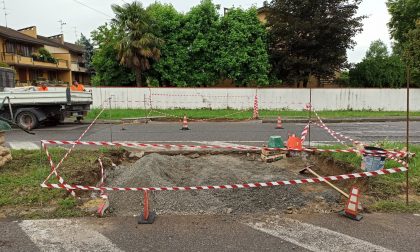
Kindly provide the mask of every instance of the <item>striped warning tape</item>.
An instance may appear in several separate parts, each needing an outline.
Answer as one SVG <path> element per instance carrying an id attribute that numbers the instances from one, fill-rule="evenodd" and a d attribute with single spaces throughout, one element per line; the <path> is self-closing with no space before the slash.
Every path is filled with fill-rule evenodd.
<path id="1" fill-rule="evenodd" d="M 178 97 L 204 97 L 221 98 L 247 98 L 251 99 L 253 97 L 249 96 L 231 95 L 213 95 L 195 94 L 162 94 L 154 93 L 156 94 L 151 94 L 151 96 L 161 96 Z"/>
<path id="2" fill-rule="evenodd" d="M 99 191 L 171 191 L 205 190 L 224 189 L 235 189 L 252 188 L 265 187 L 280 186 L 301 184 L 312 183 L 319 183 L 327 181 L 336 181 L 383 175 L 404 172 L 408 169 L 404 167 L 398 167 L 400 168 L 384 169 L 376 171 L 340 175 L 314 178 L 282 181 L 264 182 L 258 183 L 236 184 L 227 185 L 209 186 L 199 186 L 177 187 L 100 187 L 76 185 L 62 184 L 41 184 L 43 188 L 57 189 L 86 190 Z"/>
<path id="3" fill-rule="evenodd" d="M 319 115 L 316 110 L 312 108 L 312 110 L 315 114 L 320 123 L 320 124 L 315 123 L 315 125 L 316 125 L 324 129 L 333 137 L 339 142 L 345 145 L 344 141 L 341 140 L 340 137 L 349 141 L 356 145 L 366 145 L 359 141 L 357 141 L 355 140 L 350 137 L 344 135 L 339 132 L 336 132 L 332 130 L 324 123 Z"/>
<path id="4" fill-rule="evenodd" d="M 86 141 L 79 141 L 41 140 L 42 143 L 48 145 L 48 144 L 55 145 L 81 145 L 104 146 L 127 147 L 148 147 L 155 148 L 178 149 L 192 150 L 203 149 L 213 150 L 222 149 L 244 151 L 257 151 L 261 150 L 274 151 L 291 151 L 315 153 L 317 152 L 336 153 L 357 153 L 369 155 L 382 154 L 406 154 L 405 152 L 383 151 L 369 151 L 353 149 L 329 149 L 307 148 L 300 149 L 286 148 L 273 148 L 261 147 L 242 145 L 234 145 L 230 146 L 226 145 L 195 145 L 173 144 L 153 144 L 149 143 L 127 142 Z"/>
<path id="5" fill-rule="evenodd" d="M 309 122 L 305 127 L 302 132 L 301 135 L 301 139 L 302 143 L 304 142 L 309 131 L 310 123 L 312 122 Z"/>
<path id="6" fill-rule="evenodd" d="M 52 159 L 52 157 L 47 148 L 46 144 L 45 144 L 41 142 L 41 148 L 46 152 L 47 158 L 50 164 L 51 168 L 51 172 L 50 177 L 53 173 L 57 178 L 61 184 L 64 184 L 65 182 L 63 178 L 59 175 L 55 167 L 54 163 Z M 76 196 L 74 191 L 73 191 L 69 189 L 67 190 L 72 196 Z M 43 182 L 45 183 L 47 180 L 47 179 Z"/>
<path id="7" fill-rule="evenodd" d="M 388 151 L 372 150 L 365 150 L 360 152 L 363 153 L 367 155 L 378 156 L 385 156 L 388 154 L 392 154 L 392 156 L 401 158 L 406 157 L 407 153 L 408 152 L 402 151 L 392 151 L 386 150 Z M 312 123 L 312 124 L 321 128 L 326 129 L 321 124 L 317 123 Z M 341 133 L 335 132 L 331 130 L 330 131 L 336 134 L 340 134 L 341 136 Z M 357 141 L 353 143 L 361 144 L 362 143 Z M 352 139 L 347 137 L 348 140 Z M 343 144 L 346 146 L 348 145 Z M 342 141 L 340 140 L 339 140 L 340 142 Z"/>

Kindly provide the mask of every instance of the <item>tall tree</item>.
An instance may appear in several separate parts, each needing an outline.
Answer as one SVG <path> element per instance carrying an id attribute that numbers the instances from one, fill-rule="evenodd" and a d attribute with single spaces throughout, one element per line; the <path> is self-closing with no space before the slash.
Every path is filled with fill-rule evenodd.
<path id="1" fill-rule="evenodd" d="M 391 15 L 390 23 L 389 21 L 388 25 L 390 30 L 391 36 L 396 42 L 395 47 L 395 51 L 400 54 L 404 45 L 403 44 L 408 40 L 407 35 L 410 30 L 415 29 L 417 19 L 420 19 L 420 0 L 388 0 L 387 3 L 388 10 Z"/>
<path id="2" fill-rule="evenodd" d="M 119 40 L 117 41 L 118 56 L 120 63 L 132 69 L 135 73 L 137 86 L 142 86 L 142 72 L 150 69 L 152 63 L 159 60 L 160 56 L 160 46 L 164 43 L 161 39 L 154 35 L 152 27 L 152 19 L 140 2 L 135 1 L 131 3 L 127 3 L 122 6 L 116 5 L 112 5 L 112 9 L 115 13 L 115 17 L 112 22 L 117 27 Z"/>
<path id="3" fill-rule="evenodd" d="M 407 34 L 407 40 L 404 45 L 403 58 L 410 70 L 410 77 L 411 83 L 418 87 L 420 86 L 420 18 L 417 22 L 415 29 L 410 30 Z"/>
<path id="4" fill-rule="evenodd" d="M 84 47 L 85 50 L 83 54 L 83 58 L 85 61 L 85 65 L 89 72 L 89 73 L 93 73 L 94 70 L 92 64 L 92 59 L 94 51 L 94 47 L 90 40 L 91 39 L 86 38 L 82 32 L 80 39 L 75 43 L 77 44 L 83 47 Z"/>
<path id="5" fill-rule="evenodd" d="M 219 46 L 217 37 L 219 32 L 220 22 L 218 11 L 221 6 L 216 5 L 210 0 L 202 0 L 199 5 L 193 7 L 186 15 L 184 21 L 183 30 L 180 38 L 185 47 L 187 59 L 187 67 L 185 72 L 187 75 L 185 79 L 187 83 L 199 86 L 213 85 L 218 81 L 220 77 L 216 67 L 216 60 L 219 56 Z"/>
<path id="6" fill-rule="evenodd" d="M 268 56 L 267 39 L 267 31 L 263 24 L 258 20 L 256 7 L 248 10 L 244 10 L 237 8 L 231 8 L 221 19 L 221 25 L 218 33 L 219 37 L 219 56 L 216 61 L 218 69 L 222 77 L 233 80 L 235 84 L 244 86 L 252 84 L 265 86 L 268 85 L 268 75 L 270 68 Z"/>
<path id="7" fill-rule="evenodd" d="M 187 78 L 190 73 L 188 65 L 194 64 L 188 57 L 188 42 L 183 39 L 183 28 L 185 16 L 177 11 L 171 4 L 164 4 L 157 2 L 150 5 L 147 9 L 153 20 L 154 29 L 157 36 L 163 39 L 165 42 L 161 49 L 161 59 L 152 66 L 156 72 L 155 77 L 159 80 L 161 84 L 167 85 L 184 86 L 193 85 L 195 83 L 187 82 Z"/>
<path id="8" fill-rule="evenodd" d="M 401 59 L 398 55 L 390 55 L 386 46 L 380 39 L 372 42 L 363 60 L 350 69 L 349 73 L 350 85 L 356 87 L 386 87 L 397 88 L 404 85 L 405 67 Z"/>
<path id="9" fill-rule="evenodd" d="M 92 65 L 95 70 L 95 74 L 92 79 L 93 85 L 100 86 L 104 85 L 107 86 L 132 86 L 135 82 L 135 76 L 132 71 L 124 66 L 119 64 L 118 57 L 118 52 L 116 49 L 116 45 L 118 41 L 117 30 L 115 27 L 106 24 L 99 27 L 90 34 L 96 48 L 92 57 Z"/>
<path id="10" fill-rule="evenodd" d="M 309 76 L 313 75 L 319 78 L 324 78 L 333 76 L 336 71 L 345 66 L 346 60 L 346 50 L 353 47 L 355 43 L 352 38 L 362 30 L 362 20 L 365 16 L 355 16 L 361 0 L 273 0 L 268 6 L 269 11 L 268 20 L 271 58 L 273 66 L 274 73 L 280 78 L 287 81 L 303 82 L 306 87 Z"/>

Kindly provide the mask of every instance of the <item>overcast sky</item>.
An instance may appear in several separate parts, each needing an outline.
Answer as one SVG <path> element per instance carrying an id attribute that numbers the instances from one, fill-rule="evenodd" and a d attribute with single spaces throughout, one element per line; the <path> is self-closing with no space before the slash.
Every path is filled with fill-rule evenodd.
<path id="1" fill-rule="evenodd" d="M 111 4 L 122 4 L 131 0 L 41 0 L 34 1 L 22 0 L 4 0 L 6 5 L 7 21 L 10 28 L 18 29 L 33 25 L 37 26 L 38 34 L 46 36 L 56 35 L 60 33 L 60 27 L 59 20 L 63 20 L 66 24 L 63 28 L 65 40 L 69 42 L 74 42 L 76 38 L 75 28 L 78 35 L 81 33 L 89 35 L 91 31 L 108 21 L 113 15 L 111 8 Z M 362 60 L 371 41 L 378 39 L 382 40 L 390 46 L 389 32 L 386 25 L 390 18 L 385 5 L 386 0 L 364 0 L 360 7 L 359 14 L 369 16 L 364 22 L 364 32 L 354 37 L 357 44 L 354 50 L 348 52 L 348 57 L 350 62 L 358 62 Z M 220 4 L 222 8 L 235 6 L 247 8 L 254 5 L 258 7 L 262 6 L 263 0 L 214 0 L 215 4 Z M 191 7 L 199 3 L 201 0 L 174 0 L 170 1 L 166 0 L 162 0 L 159 2 L 172 3 L 176 9 L 183 12 L 187 12 Z M 5 26 L 4 11 L 0 9 L 0 24 Z M 155 1 L 153 0 L 143 0 L 142 3 L 146 6 Z M 88 8 L 93 7 L 95 10 Z"/>

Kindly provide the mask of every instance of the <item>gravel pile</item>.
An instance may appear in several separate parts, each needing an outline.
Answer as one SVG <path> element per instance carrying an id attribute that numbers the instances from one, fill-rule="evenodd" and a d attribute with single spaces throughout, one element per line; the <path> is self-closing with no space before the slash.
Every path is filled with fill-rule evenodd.
<path id="1" fill-rule="evenodd" d="M 186 156 L 182 155 L 174 156 L 162 155 L 154 153 L 143 157 L 133 164 L 126 166 L 119 166 L 112 171 L 108 171 L 107 185 L 123 187 L 145 187 L 219 185 L 238 183 L 244 183 L 261 182 L 305 178 L 297 174 L 299 170 L 305 167 L 305 163 L 300 159 L 286 159 L 270 164 L 264 163 L 252 156 L 240 155 L 222 155 Z M 206 214 L 239 213 L 252 213 L 272 211 L 289 211 L 303 207 L 313 201 L 315 197 L 322 197 L 325 201 L 333 203 L 340 199 L 338 194 L 320 185 L 315 185 L 316 190 L 305 188 L 305 184 L 294 186 L 281 186 L 265 188 L 188 191 L 164 191 L 151 193 L 151 206 L 159 214 Z M 116 191 L 109 194 L 110 202 L 115 214 L 119 216 L 127 216 L 138 215 L 143 205 L 143 192 L 120 192 Z"/>

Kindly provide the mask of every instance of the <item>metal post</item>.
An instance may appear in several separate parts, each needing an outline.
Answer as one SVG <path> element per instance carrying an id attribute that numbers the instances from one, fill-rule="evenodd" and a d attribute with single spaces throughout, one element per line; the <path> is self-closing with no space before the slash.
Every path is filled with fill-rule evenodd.
<path id="1" fill-rule="evenodd" d="M 408 154 L 409 152 L 409 125 L 410 117 L 409 113 L 410 109 L 409 110 L 409 106 L 410 82 L 410 69 L 411 68 L 407 67 L 407 93 L 406 91 L 407 97 L 407 101 L 406 128 L 406 150 Z M 406 204 L 408 207 L 409 203 L 409 170 L 411 169 L 408 169 L 406 173 Z M 407 153 L 406 161 L 408 166 L 409 166 L 409 156 Z"/>
<path id="2" fill-rule="evenodd" d="M 112 120 L 111 115 L 112 106 L 111 102 L 112 96 L 110 96 L 109 99 L 109 111 L 110 127 L 110 138 L 111 142 L 113 142 L 113 138 L 112 127 L 113 124 L 111 122 L 111 118 Z"/>
<path id="3" fill-rule="evenodd" d="M 309 116 L 308 120 L 309 118 L 308 122 L 309 124 L 308 133 L 308 137 L 309 147 L 311 147 L 311 124 L 310 126 L 311 120 L 312 104 L 312 88 L 308 89 L 310 90 L 309 95 L 309 113 L 308 118 Z"/>

